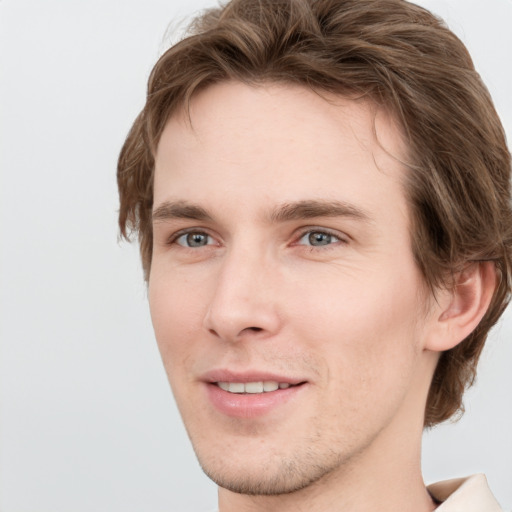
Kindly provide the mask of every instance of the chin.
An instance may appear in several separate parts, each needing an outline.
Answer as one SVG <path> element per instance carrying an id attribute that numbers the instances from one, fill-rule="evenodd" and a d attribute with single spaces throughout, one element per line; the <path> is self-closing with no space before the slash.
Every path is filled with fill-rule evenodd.
<path id="1" fill-rule="evenodd" d="M 320 457 L 316 454 L 310 453 L 296 453 L 292 458 L 284 459 L 275 456 L 267 461 L 263 461 L 259 458 L 245 461 L 241 464 L 235 464 L 226 457 L 221 460 L 203 460 L 199 455 L 199 462 L 205 474 L 219 486 L 232 492 L 240 494 L 258 496 L 274 496 L 292 493 L 299 491 L 322 480 L 340 468 L 342 462 L 339 457 L 331 453 L 331 457 Z M 322 460 L 322 464 L 318 464 L 318 459 Z"/>

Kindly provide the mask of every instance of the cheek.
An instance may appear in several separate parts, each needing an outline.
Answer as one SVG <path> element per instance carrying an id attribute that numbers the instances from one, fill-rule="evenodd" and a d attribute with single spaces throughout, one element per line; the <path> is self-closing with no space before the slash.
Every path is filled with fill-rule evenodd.
<path id="1" fill-rule="evenodd" d="M 200 314 L 198 310 L 198 301 L 193 299 L 193 294 L 186 293 L 182 283 L 171 280 L 158 279 L 155 275 L 150 281 L 148 293 L 152 323 L 158 347 L 168 380 L 179 409 L 182 415 L 187 414 L 187 405 L 191 398 L 190 374 L 187 370 L 190 365 L 191 352 L 198 337 L 193 331 L 197 331 L 198 318 Z"/>
<path id="2" fill-rule="evenodd" d="M 151 317 L 157 343 L 166 369 L 169 373 L 171 365 L 182 368 L 186 353 L 197 337 L 196 332 L 202 324 L 203 312 L 203 302 L 201 298 L 201 290 L 187 286 L 186 280 L 180 280 L 176 273 L 174 279 L 160 277 L 157 273 L 151 274 L 148 292 Z"/>
<path id="3" fill-rule="evenodd" d="M 395 276 L 383 277 L 379 274 L 365 280 L 355 278 L 326 282 L 321 286 L 312 286 L 302 290 L 298 300 L 295 294 L 294 321 L 297 333 L 306 333 L 309 348 L 320 356 L 331 369 L 329 378 L 338 380 L 344 388 L 351 382 L 351 388 L 359 391 L 376 389 L 377 394 L 387 391 L 399 382 L 409 379 L 414 364 L 420 350 L 417 322 L 420 304 L 418 297 L 415 276 L 410 274 L 408 284 Z"/>

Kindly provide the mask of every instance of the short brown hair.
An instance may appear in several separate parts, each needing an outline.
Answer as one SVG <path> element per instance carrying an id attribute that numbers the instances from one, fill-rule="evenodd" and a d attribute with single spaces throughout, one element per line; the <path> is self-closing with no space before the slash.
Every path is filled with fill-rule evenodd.
<path id="1" fill-rule="evenodd" d="M 166 122 L 179 107 L 187 106 L 194 93 L 210 84 L 234 79 L 251 84 L 271 81 L 299 84 L 316 90 L 367 98 L 392 112 L 400 124 L 409 149 L 410 167 L 405 185 L 412 218 L 412 250 L 427 284 L 434 290 L 440 286 L 449 286 L 449 278 L 470 262 L 493 260 L 498 272 L 498 283 L 489 309 L 475 331 L 456 347 L 442 354 L 433 378 L 426 407 L 425 425 L 430 426 L 445 420 L 462 408 L 462 392 L 474 381 L 476 365 L 489 330 L 499 318 L 508 303 L 511 283 L 512 220 L 510 198 L 511 161 L 503 129 L 488 92 L 481 80 L 464 45 L 441 21 L 423 8 L 402 0 L 233 0 L 223 7 L 209 10 L 194 20 L 188 36 L 171 48 L 159 59 L 150 76 L 145 107 L 136 120 L 121 151 L 118 166 L 120 202 L 119 224 L 121 233 L 127 239 L 132 231 L 138 234 L 145 277 L 149 276 L 152 252 L 152 225 L 154 154 Z"/>

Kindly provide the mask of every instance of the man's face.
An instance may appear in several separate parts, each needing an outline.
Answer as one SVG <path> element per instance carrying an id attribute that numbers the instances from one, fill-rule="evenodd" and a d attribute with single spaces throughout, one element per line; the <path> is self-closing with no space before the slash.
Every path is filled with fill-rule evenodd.
<path id="1" fill-rule="evenodd" d="M 408 210 L 402 184 L 404 170 L 397 159 L 406 157 L 397 128 L 389 117 L 361 102 L 331 96 L 329 102 L 313 92 L 296 86 L 274 85 L 251 87 L 238 83 L 224 83 L 207 88 L 191 101 L 191 126 L 185 113 L 176 114 L 167 124 L 157 151 L 154 196 L 154 246 L 149 288 L 151 314 L 160 351 L 179 408 L 198 457 L 205 471 L 221 486 L 240 492 L 269 494 L 293 491 L 331 474 L 345 470 L 393 438 L 420 426 L 431 369 L 422 347 L 432 321 L 427 294 L 411 251 Z"/>

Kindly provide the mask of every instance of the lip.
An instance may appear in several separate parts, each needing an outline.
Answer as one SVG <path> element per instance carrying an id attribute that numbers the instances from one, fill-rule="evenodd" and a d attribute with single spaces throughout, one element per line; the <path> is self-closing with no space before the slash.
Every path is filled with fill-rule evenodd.
<path id="1" fill-rule="evenodd" d="M 222 414 L 234 418 L 243 418 L 248 419 L 262 417 L 280 409 L 296 399 L 304 390 L 308 382 L 299 378 L 294 378 L 267 372 L 256 371 L 252 372 L 235 372 L 228 370 L 214 370 L 205 374 L 202 379 L 209 402 Z M 222 390 L 216 383 L 221 382 L 259 382 L 262 381 L 274 381 L 280 383 L 289 383 L 292 387 L 258 394 L 237 394 Z"/>
<path id="2" fill-rule="evenodd" d="M 236 382 L 243 383 L 265 381 L 274 381 L 280 383 L 288 383 L 292 385 L 296 385 L 307 381 L 306 379 L 288 376 L 262 371 L 256 371 L 238 372 L 225 369 L 219 369 L 210 371 L 202 375 L 201 380 L 207 383 L 226 382 Z"/>

